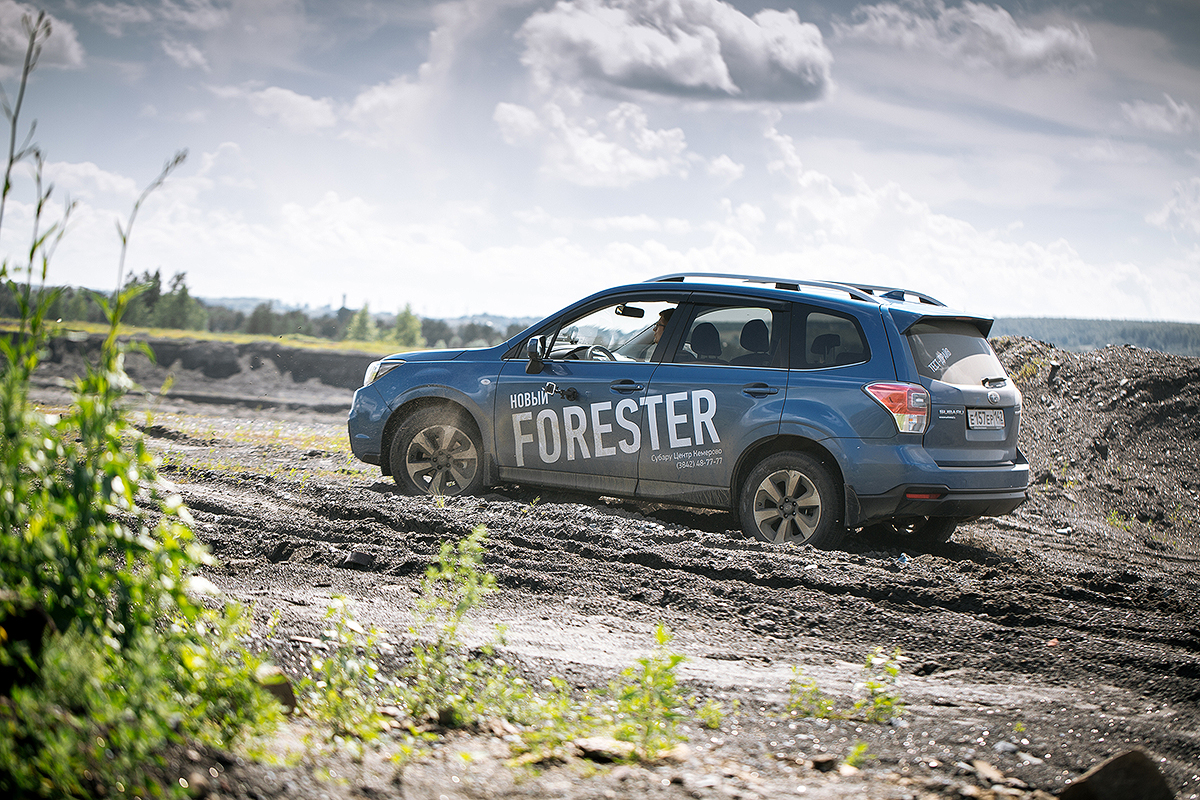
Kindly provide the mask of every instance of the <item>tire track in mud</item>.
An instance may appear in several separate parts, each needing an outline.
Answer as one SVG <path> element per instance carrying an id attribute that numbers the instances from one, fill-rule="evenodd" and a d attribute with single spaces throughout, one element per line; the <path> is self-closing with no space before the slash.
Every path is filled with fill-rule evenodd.
<path id="1" fill-rule="evenodd" d="M 428 499 L 404 497 L 379 486 L 346 486 L 333 483 L 300 484 L 276 478 L 247 480 L 217 476 L 186 494 L 198 520 L 219 530 L 214 543 L 241 556 L 250 553 L 271 562 L 301 559 L 331 567 L 340 567 L 351 550 L 372 556 L 368 571 L 397 576 L 420 574 L 445 539 L 463 537 L 475 524 L 487 524 L 490 534 L 485 564 L 503 589 L 555 597 L 609 597 L 641 604 L 651 616 L 685 615 L 765 639 L 766 653 L 781 659 L 794 655 L 797 644 L 816 637 L 856 648 L 869 641 L 889 649 L 897 645 L 932 674 L 950 668 L 1011 672 L 1069 680 L 1079 671 L 1069 661 L 1083 658 L 1095 677 L 1131 688 L 1151 686 L 1163 696 L 1194 703 L 1198 698 L 1193 684 L 1200 675 L 1200 631 L 1184 623 L 1177 599 L 1162 609 L 1147 608 L 1137 575 L 1091 569 L 1064 576 L 952 544 L 943 556 L 921 554 L 901 566 L 892 552 L 818 552 L 734 539 L 723 533 L 690 530 L 599 505 L 550 503 L 536 508 L 500 497 L 449 499 L 442 505 Z M 240 545 L 219 544 L 241 533 Z"/>

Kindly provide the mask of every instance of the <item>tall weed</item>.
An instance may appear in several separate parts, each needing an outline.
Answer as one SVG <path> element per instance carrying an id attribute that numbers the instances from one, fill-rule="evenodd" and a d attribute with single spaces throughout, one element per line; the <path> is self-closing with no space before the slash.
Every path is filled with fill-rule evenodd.
<path id="1" fill-rule="evenodd" d="M 42 187 L 42 155 L 28 137 L 18 146 L 19 116 L 27 82 L 51 28 L 47 17 L 26 18 L 27 52 L 16 103 L 3 102 L 11 131 L 0 216 L 11 192 L 14 165 L 27 159 L 34 162 L 34 223 L 27 263 L 0 263 L 0 279 L 19 311 L 18 331 L 0 339 L 0 631 L 0 666 L 12 667 L 17 680 L 0 702 L 0 793 L 11 797 L 163 793 L 180 787 L 157 780 L 154 766 L 167 744 L 192 739 L 226 746 L 271 724 L 273 705 L 252 681 L 258 662 L 239 642 L 246 629 L 236 611 L 207 611 L 197 593 L 210 584 L 195 577 L 210 559 L 189 530 L 190 517 L 177 492 L 159 476 L 141 437 L 126 423 L 122 402 L 135 387 L 123 369 L 128 346 L 116 339 L 120 318 L 134 292 L 100 300 L 110 327 L 98 359 L 73 384 L 71 409 L 61 416 L 44 413 L 29 398 L 29 386 L 52 334 L 46 315 L 55 293 L 43 291 L 52 253 L 65 232 L 66 218 L 42 228 L 53 186 Z M 45 619 L 47 633 L 17 644 L 8 634 L 30 617 Z M 160 176 L 157 186 L 180 161 L 178 157 Z M 122 231 L 124 250 L 133 216 Z"/>
<path id="2" fill-rule="evenodd" d="M 633 743 L 640 757 L 652 759 L 681 740 L 677 726 L 684 716 L 685 701 L 678 689 L 677 669 L 686 657 L 672 652 L 667 647 L 673 637 L 660 622 L 655 631 L 656 648 L 651 655 L 637 660 L 636 664 L 622 671 L 617 681 L 610 684 L 609 693 L 613 703 L 614 734 L 616 738 Z"/>
<path id="3" fill-rule="evenodd" d="M 325 617 L 327 625 L 323 632 L 325 647 L 310 657 L 310 674 L 303 679 L 298 686 L 302 708 L 317 725 L 322 743 L 349 747 L 357 757 L 361 757 L 363 744 L 371 742 L 379 736 L 384 718 L 378 710 L 379 700 L 390 684 L 379 670 L 378 633 L 373 629 L 366 629 L 353 618 L 344 598 L 335 597 L 327 610 Z"/>
<path id="4" fill-rule="evenodd" d="M 417 636 L 411 663 L 401 675 L 408 683 L 400 693 L 408 714 L 416 720 L 434 720 L 446 727 L 458 727 L 474 722 L 487 715 L 506 717 L 520 714 L 520 708 L 530 700 L 528 685 L 509 666 L 495 656 L 495 647 L 503 642 L 502 632 L 474 652 L 462 639 L 461 632 L 467 618 L 495 588 L 495 577 L 481 569 L 487 533 L 486 526 L 480 525 L 458 542 L 443 542 L 436 560 L 428 567 L 422 583 L 422 593 L 416 605 L 416 619 L 411 631 Z"/>

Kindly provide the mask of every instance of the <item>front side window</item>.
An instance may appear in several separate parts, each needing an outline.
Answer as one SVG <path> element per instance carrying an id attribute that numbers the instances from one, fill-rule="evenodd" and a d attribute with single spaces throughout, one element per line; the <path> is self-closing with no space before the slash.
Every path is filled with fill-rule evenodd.
<path id="1" fill-rule="evenodd" d="M 956 320 L 926 320 L 912 326 L 906 333 L 916 364 L 917 372 L 924 377 L 956 385 L 980 386 L 985 380 L 1005 377 L 1006 373 L 986 339 L 974 324 Z"/>
<path id="2" fill-rule="evenodd" d="M 700 306 L 694 315 L 679 346 L 670 360 L 677 363 L 698 363 L 735 366 L 786 367 L 786 348 L 782 346 L 783 324 L 784 314 L 769 308 L 752 306 L 714 307 Z"/>
<path id="3" fill-rule="evenodd" d="M 555 360 L 566 359 L 632 361 L 648 362 L 654 355 L 657 343 L 665 332 L 665 324 L 677 304 L 669 301 L 629 301 L 609 305 L 564 322 L 550 338 L 550 358 Z"/>

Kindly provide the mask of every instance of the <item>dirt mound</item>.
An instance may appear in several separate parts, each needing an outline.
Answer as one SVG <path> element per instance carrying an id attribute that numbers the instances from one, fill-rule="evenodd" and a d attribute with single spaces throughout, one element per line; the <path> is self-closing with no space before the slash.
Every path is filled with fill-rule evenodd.
<path id="1" fill-rule="evenodd" d="M 252 407 L 279 407 L 333 412 L 349 410 L 352 392 L 361 385 L 365 368 L 379 356 L 361 352 L 293 347 L 280 343 L 261 341 L 238 344 L 207 340 L 154 338 L 137 338 L 153 353 L 153 358 L 135 351 L 126 358 L 126 371 L 142 386 L 153 391 L 166 385 L 165 397 L 200 403 L 240 404 Z M 45 387 L 83 373 L 86 362 L 94 360 L 105 337 L 93 334 L 52 339 L 50 351 L 38 372 L 38 378 Z"/>
<path id="2" fill-rule="evenodd" d="M 1195 525 L 1200 494 L 1200 359 L 1169 355 L 1128 346 L 1112 346 L 1085 354 L 1068 353 L 1041 342 L 1023 338 L 1004 337 L 992 343 L 1024 394 L 1022 448 L 1030 459 L 1036 490 L 1059 490 L 1103 519 L 1119 526 L 1135 521 L 1146 524 L 1142 537 L 1152 548 L 1170 545 L 1178 528 Z"/>

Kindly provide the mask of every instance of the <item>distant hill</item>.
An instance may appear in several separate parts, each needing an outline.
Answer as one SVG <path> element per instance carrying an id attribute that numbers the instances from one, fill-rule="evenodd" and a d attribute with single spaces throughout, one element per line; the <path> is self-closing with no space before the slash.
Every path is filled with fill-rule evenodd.
<path id="1" fill-rule="evenodd" d="M 997 318 L 990 335 L 994 337 L 1007 335 L 1026 336 L 1052 344 L 1061 349 L 1076 352 L 1083 352 L 1101 348 L 1107 345 L 1131 344 L 1139 347 L 1177 355 L 1200 357 L 1200 324 L 1175 322 L 1049 318 Z"/>
<path id="2" fill-rule="evenodd" d="M 319 308 L 312 308 L 306 304 L 302 305 L 285 303 L 277 299 L 254 297 L 200 297 L 199 300 L 206 305 L 212 307 L 223 307 L 248 314 L 261 304 L 269 303 L 275 312 L 280 313 L 296 310 L 301 310 L 313 316 L 333 315 L 336 311 L 330 304 Z"/>

